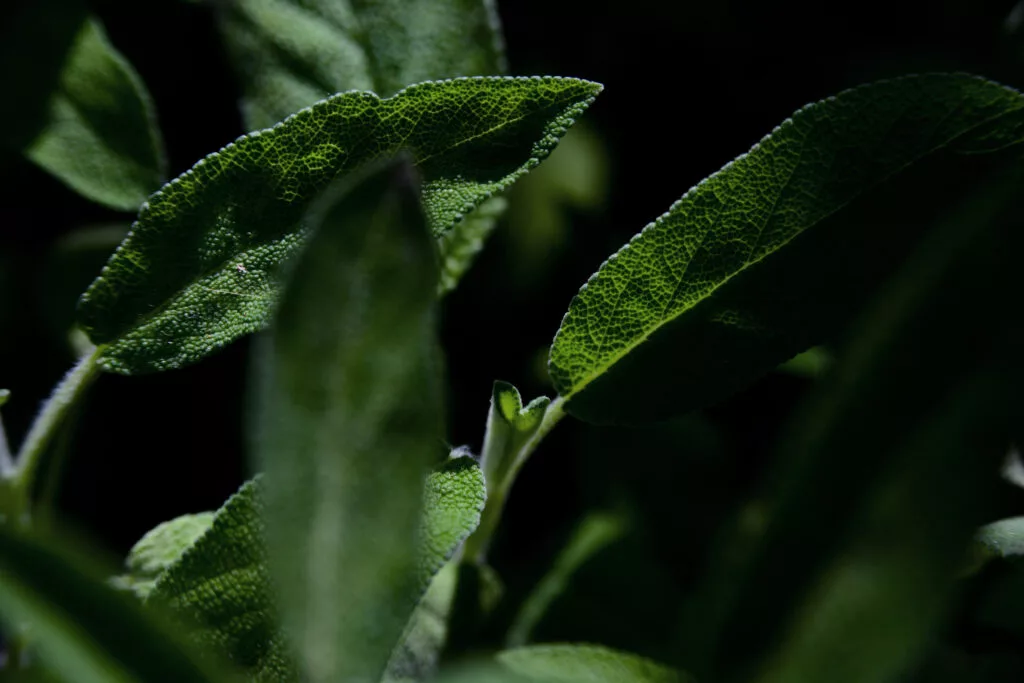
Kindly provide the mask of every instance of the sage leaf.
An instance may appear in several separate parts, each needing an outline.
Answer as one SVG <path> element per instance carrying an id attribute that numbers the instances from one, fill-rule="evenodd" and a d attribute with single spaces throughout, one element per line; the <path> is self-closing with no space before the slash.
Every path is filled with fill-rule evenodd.
<path id="1" fill-rule="evenodd" d="M 370 90 L 385 98 L 409 85 L 425 81 L 459 77 L 500 75 L 506 71 L 497 13 L 493 0 L 435 0 L 411 3 L 404 0 L 356 0 L 344 3 L 333 0 L 229 0 L 216 4 L 219 22 L 235 67 L 239 71 L 245 94 L 241 108 L 248 128 L 264 128 L 338 91 Z"/>
<path id="2" fill-rule="evenodd" d="M 267 572 L 263 520 L 262 476 L 247 483 L 220 508 L 205 532 L 166 566 L 162 567 L 146 602 L 149 607 L 167 610 L 192 627 L 193 640 L 242 668 L 251 680 L 273 682 L 298 680 L 296 660 L 281 631 Z M 424 513 L 417 557 L 419 585 L 431 584 L 411 618 L 389 664 L 389 672 L 400 679 L 405 673 L 431 670 L 436 664 L 436 650 L 443 641 L 446 614 L 454 587 L 453 575 L 445 581 L 443 571 L 430 584 L 431 578 L 457 550 L 459 544 L 478 522 L 485 495 L 482 473 L 470 457 L 452 457 L 428 476 L 423 489 Z M 158 535 L 159 527 L 145 537 Z M 191 526 L 202 520 L 189 520 Z"/>
<path id="3" fill-rule="evenodd" d="M 420 82 L 469 76 L 497 76 L 507 72 L 494 0 L 436 0 L 412 2 L 405 0 L 359 0 L 343 3 L 332 0 L 230 0 L 214 6 L 229 52 L 245 91 L 241 109 L 248 129 L 267 127 L 297 111 L 335 93 L 355 89 L 372 91 L 385 98 L 406 86 Z M 441 295 L 451 291 L 480 249 L 504 209 L 504 201 L 496 196 L 469 214 L 438 242 L 442 253 Z"/>
<path id="4" fill-rule="evenodd" d="M 159 577 L 180 558 L 197 539 L 206 533 L 212 524 L 214 516 L 213 511 L 182 516 L 159 525 L 147 533 L 132 548 L 126 561 L 127 573 L 115 579 L 115 586 L 134 591 L 137 597 L 145 599 L 151 591 Z"/>
<path id="5" fill-rule="evenodd" d="M 218 510 L 207 531 L 160 574 L 146 601 L 147 606 L 172 613 L 190 629 L 191 637 L 196 644 L 218 654 L 244 671 L 250 680 L 280 683 L 299 680 L 294 656 L 279 627 L 279 621 L 273 602 L 267 571 L 262 519 L 263 507 L 260 479 L 248 482 Z"/>
<path id="6" fill-rule="evenodd" d="M 986 190 L 949 210 L 859 320 L 834 369 L 820 381 L 810 403 L 796 416 L 780 460 L 767 526 L 752 547 L 740 578 L 733 575 L 721 594 L 706 586 L 697 591 L 723 596 L 724 628 L 716 628 L 717 617 L 695 617 L 690 632 L 718 633 L 708 680 L 754 680 L 764 683 L 822 680 L 844 683 L 904 679 L 941 628 L 976 527 L 992 515 L 1008 438 L 1018 416 L 1013 399 L 1022 377 L 1017 359 L 1024 336 L 1024 323 L 1014 305 L 1020 294 L 1015 255 L 1022 242 L 1020 189 L 1024 168 L 1017 167 L 987 183 Z"/>
<path id="7" fill-rule="evenodd" d="M 265 470 L 268 565 L 279 594 L 283 623 L 309 681 L 378 681 L 413 609 L 423 580 L 415 565 L 423 480 L 438 456 L 442 431 L 440 360 L 435 337 L 436 254 L 405 165 L 375 170 L 366 180 L 328 193 L 311 220 L 321 227 L 295 269 L 269 338 L 265 339 L 256 376 L 259 386 L 253 443 L 257 461 Z"/>
<path id="8" fill-rule="evenodd" d="M 433 235 L 442 235 L 471 209 L 537 165 L 602 88 L 598 84 L 567 78 L 476 78 L 418 84 L 383 101 L 371 93 L 350 92 L 322 101 L 269 130 L 249 134 L 206 158 L 149 198 L 126 240 L 79 302 L 80 324 L 101 348 L 98 364 L 108 371 L 131 374 L 175 368 L 198 360 L 240 336 L 265 327 L 281 287 L 278 266 L 302 247 L 310 231 L 303 218 L 312 200 L 335 178 L 343 177 L 367 163 L 408 148 L 424 180 L 423 203 Z"/>
<path id="9" fill-rule="evenodd" d="M 57 551 L 39 539 L 14 532 L 8 527 L 0 527 L 0 617 L 10 634 L 28 624 L 31 641 L 39 656 L 39 662 L 58 680 L 70 683 L 101 683 L 120 682 L 159 683 L 212 682 L 230 680 L 209 665 L 193 657 L 176 634 L 144 614 L 135 599 L 104 584 L 98 572 L 89 569 L 89 563 Z"/>
<path id="10" fill-rule="evenodd" d="M 570 584 L 578 570 L 597 554 L 623 538 L 630 526 L 630 521 L 625 514 L 618 512 L 599 511 L 588 514 L 578 525 L 568 542 L 559 554 L 551 568 L 538 583 L 523 602 L 506 636 L 506 645 L 513 648 L 524 646 L 530 641 L 534 629 L 546 614 L 551 606 Z"/>
<path id="11" fill-rule="evenodd" d="M 527 678 L 548 683 L 577 683 L 581 681 L 596 683 L 684 683 L 692 679 L 679 672 L 641 657 L 593 645 L 538 645 L 502 651 L 497 656 L 498 662 L 508 669 Z"/>
<path id="12" fill-rule="evenodd" d="M 99 21 L 88 14 L 84 5 L 76 0 L 45 0 L 28 4 L 13 18 L 0 43 L 0 72 L 10 76 L 5 97 L 12 108 L 23 107 L 23 112 L 4 113 L 4 143 L 20 150 L 27 158 L 85 197 L 115 209 L 134 212 L 165 180 L 166 162 L 153 104 L 138 74 L 109 41 Z"/>
<path id="13" fill-rule="evenodd" d="M 930 74 L 864 85 L 802 108 L 749 151 L 697 185 L 601 266 L 574 298 L 550 349 L 549 372 L 571 415 L 596 423 L 636 423 L 665 419 L 723 398 L 798 352 L 837 336 L 883 282 L 904 260 L 929 222 L 927 212 L 942 210 L 935 197 L 951 194 L 1016 153 L 1012 148 L 1024 137 L 1024 98 L 1014 90 L 965 74 Z"/>

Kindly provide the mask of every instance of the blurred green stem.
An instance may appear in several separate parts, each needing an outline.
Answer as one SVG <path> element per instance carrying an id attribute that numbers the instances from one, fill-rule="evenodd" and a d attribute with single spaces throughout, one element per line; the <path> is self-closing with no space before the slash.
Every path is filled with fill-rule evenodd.
<path id="1" fill-rule="evenodd" d="M 97 362 L 99 350 L 94 348 L 87 354 L 82 356 L 78 363 L 65 375 L 41 409 L 27 435 L 15 460 L 14 469 L 6 478 L 16 498 L 16 510 L 21 517 L 30 512 L 31 496 L 35 480 L 51 443 L 61 428 L 68 414 L 81 398 L 99 373 Z"/>

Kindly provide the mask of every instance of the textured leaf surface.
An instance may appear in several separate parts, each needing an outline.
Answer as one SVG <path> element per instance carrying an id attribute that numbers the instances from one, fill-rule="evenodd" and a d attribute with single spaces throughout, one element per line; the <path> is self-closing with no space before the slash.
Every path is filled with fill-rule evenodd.
<path id="1" fill-rule="evenodd" d="M 265 326 L 280 289 L 278 266 L 302 245 L 309 231 L 302 220 L 313 198 L 333 179 L 403 149 L 409 149 L 424 179 L 423 200 L 431 230 L 439 236 L 481 202 L 535 166 L 600 90 L 599 84 L 564 78 L 493 79 L 478 78 L 419 84 L 383 101 L 371 93 L 345 93 L 319 103 L 269 130 L 250 134 L 203 160 L 150 198 L 128 237 L 80 302 L 80 320 L 93 342 L 103 347 L 100 363 L 107 370 L 129 374 L 173 368 L 194 361 L 238 337 Z"/>
<path id="2" fill-rule="evenodd" d="M 89 565 L 80 558 L 70 558 L 33 538 L 14 534 L 5 526 L 0 531 L 0 616 L 9 632 L 30 624 L 32 643 L 38 650 L 40 662 L 59 680 L 71 683 L 104 683 L 119 682 L 160 683 L 211 682 L 225 679 L 197 660 L 192 659 L 174 634 L 145 616 L 134 598 L 104 585 L 98 574 L 81 568 Z"/>
<path id="3" fill-rule="evenodd" d="M 731 576 L 718 607 L 729 613 L 716 648 L 696 648 L 715 654 L 715 665 L 706 673 L 709 680 L 755 680 L 765 683 L 826 680 L 843 683 L 905 679 L 942 626 L 976 525 L 992 515 L 1000 480 L 995 476 L 1020 409 L 1012 399 L 1022 378 L 1018 358 L 1024 325 L 1014 303 L 1021 294 L 1015 259 L 1022 241 L 1020 183 L 1024 177 L 1019 168 L 947 215 L 852 329 L 856 331 L 834 368 L 819 384 L 814 399 L 798 417 L 780 463 L 768 526 L 756 541 L 742 577 Z M 703 616 L 692 623 L 693 634 L 717 632 L 716 619 Z"/>
<path id="4" fill-rule="evenodd" d="M 436 255 L 406 167 L 401 165 L 376 172 L 355 187 L 349 185 L 328 194 L 312 221 L 321 228 L 296 268 L 258 366 L 259 406 L 255 415 L 253 448 L 266 473 L 267 538 L 271 578 L 279 589 L 282 617 L 291 641 L 296 644 L 302 668 L 310 681 L 378 681 L 415 606 L 423 578 L 416 570 L 416 543 L 421 529 L 422 487 L 430 466 L 438 459 L 442 433 L 440 361 L 435 339 Z"/>
<path id="5" fill-rule="evenodd" d="M 205 648 L 219 653 L 245 671 L 251 680 L 274 682 L 299 680 L 293 658 L 280 630 L 270 591 L 263 534 L 261 488 L 258 478 L 245 484 L 217 513 L 209 528 L 157 581 L 148 598 L 147 605 L 169 609 L 190 627 L 192 639 Z"/>
<path id="6" fill-rule="evenodd" d="M 25 107 L 25 112 L 4 115 L 4 141 L 22 150 L 26 157 L 87 198 L 120 210 L 135 211 L 164 180 L 166 166 L 152 102 L 139 76 L 109 42 L 99 22 L 87 14 L 83 5 L 75 0 L 48 0 L 32 3 L 14 17 L 0 47 L 0 72 L 11 76 L 5 97 L 11 107 Z"/>
<path id="7" fill-rule="evenodd" d="M 497 655 L 498 661 L 511 671 L 529 678 L 550 683 L 578 683 L 585 681 L 592 683 L 683 683 L 691 679 L 674 670 L 638 656 L 592 645 L 541 645 L 503 651 Z"/>
<path id="8" fill-rule="evenodd" d="M 505 69 L 498 19 L 493 0 L 415 0 L 228 0 L 217 5 L 221 26 L 244 88 L 243 112 L 249 129 L 267 127 L 333 93 L 355 89 L 373 91 L 384 98 L 409 85 L 425 81 L 458 77 L 500 75 Z"/>
<path id="9" fill-rule="evenodd" d="M 1024 135 L 1024 99 L 1015 91 L 971 76 L 938 74 L 903 78 L 859 87 L 801 109 L 752 149 L 698 185 L 603 264 L 573 300 L 553 343 L 548 370 L 570 413 L 594 422 L 634 422 L 661 419 L 720 399 L 796 353 L 838 334 L 886 276 L 901 262 L 928 221 L 921 218 L 951 188 L 958 169 L 967 180 L 1006 155 L 985 155 L 1019 143 Z M 901 183 L 872 205 L 859 196 L 901 171 Z"/>
<path id="10" fill-rule="evenodd" d="M 207 532 L 214 519 L 213 511 L 195 514 L 185 515 L 159 525 L 146 534 L 131 550 L 126 561 L 127 574 L 116 578 L 117 585 L 133 590 L 138 597 L 145 599 L 148 596 L 156 582 L 165 571 L 177 562 L 180 558 L 197 539 Z"/>
<path id="11" fill-rule="evenodd" d="M 497 13 L 493 0 L 231 0 L 217 4 L 217 11 L 229 51 L 246 93 L 241 106 L 247 129 L 267 127 L 293 113 L 335 93 L 355 89 L 372 91 L 384 98 L 403 88 L 419 82 L 473 76 L 499 76 L 506 71 Z M 451 290 L 479 251 L 504 208 L 503 201 L 496 197 L 471 213 L 441 239 L 442 263 L 441 294 Z"/>

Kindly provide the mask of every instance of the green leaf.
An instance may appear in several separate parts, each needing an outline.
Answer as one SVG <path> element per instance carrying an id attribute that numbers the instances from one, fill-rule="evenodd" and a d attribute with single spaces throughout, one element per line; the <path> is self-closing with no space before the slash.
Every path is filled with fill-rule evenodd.
<path id="1" fill-rule="evenodd" d="M 623 537 L 630 523 L 624 514 L 611 512 L 596 512 L 588 515 L 578 525 L 569 541 L 560 553 L 551 569 L 540 581 L 523 603 L 506 636 L 506 644 L 510 647 L 521 647 L 530 641 L 533 630 L 546 614 L 552 603 L 556 601 L 571 582 L 576 571 L 597 554 Z"/>
<path id="2" fill-rule="evenodd" d="M 553 683 L 577 683 L 584 681 L 595 683 L 682 683 L 691 680 L 679 672 L 641 657 L 593 645 L 539 645 L 503 651 L 497 655 L 497 660 L 511 671 L 531 679 Z"/>
<path id="3" fill-rule="evenodd" d="M 419 84 L 384 101 L 369 93 L 345 93 L 319 103 L 269 130 L 250 134 L 210 156 L 156 193 L 142 209 L 130 235 L 80 301 L 80 320 L 93 342 L 103 347 L 99 361 L 105 370 L 129 374 L 175 368 L 199 359 L 236 338 L 264 327 L 280 291 L 279 265 L 304 245 L 309 230 L 303 218 L 311 201 L 336 177 L 345 176 L 371 161 L 409 148 L 424 180 L 423 200 L 432 233 L 440 236 L 471 209 L 537 165 L 601 89 L 600 85 L 576 79 L 550 78 L 478 78 Z"/>
<path id="4" fill-rule="evenodd" d="M 115 581 L 116 586 L 131 590 L 139 597 L 145 599 L 163 573 L 178 561 L 185 552 L 202 536 L 209 530 L 214 518 L 214 512 L 184 515 L 159 525 L 143 536 L 132 548 L 126 561 L 127 574 L 117 577 Z"/>
<path id="5" fill-rule="evenodd" d="M 255 479 L 247 483 L 218 510 L 206 533 L 201 536 L 160 575 L 147 600 L 147 605 L 168 610 L 191 628 L 191 637 L 199 645 L 218 653 L 244 671 L 252 681 L 278 682 L 299 680 L 292 653 L 280 630 L 277 613 L 272 604 L 263 535 L 261 484 Z"/>
<path id="6" fill-rule="evenodd" d="M 135 599 L 105 585 L 97 572 L 84 568 L 90 564 L 77 558 L 70 558 L 34 538 L 14 533 L 7 527 L 0 527 L 0 616 L 10 634 L 28 625 L 27 637 L 39 653 L 39 661 L 60 680 L 70 683 L 104 683 L 119 682 L 160 683 L 211 682 L 225 679 L 205 664 L 191 657 L 176 635 L 157 622 L 145 617 Z"/>
<path id="7" fill-rule="evenodd" d="M 436 254 L 405 166 L 376 171 L 359 185 L 349 184 L 327 194 L 310 221 L 321 227 L 297 266 L 257 366 L 258 397 L 252 442 L 257 462 L 265 468 L 267 540 L 271 578 L 279 589 L 283 623 L 310 681 L 376 681 L 383 675 L 388 658 L 415 606 L 423 578 L 415 566 L 423 481 L 439 454 L 442 433 L 440 360 L 435 338 Z"/>
<path id="8" fill-rule="evenodd" d="M 244 670 L 252 680 L 273 682 L 299 680 L 294 657 L 281 632 L 276 611 L 272 605 L 263 535 L 262 477 L 246 483 L 216 514 L 207 531 L 162 571 L 146 604 L 167 609 L 192 626 L 193 639 L 199 644 L 218 652 Z M 477 523 L 484 500 L 483 475 L 470 457 L 453 457 L 427 477 L 423 492 L 425 512 L 417 560 L 419 583 L 425 586 Z M 412 617 L 389 665 L 389 672 L 396 676 L 432 669 L 436 662 L 436 651 L 444 637 L 445 619 L 455 580 L 443 571 L 437 575 Z"/>
<path id="9" fill-rule="evenodd" d="M 996 475 L 1020 409 L 1014 399 L 1022 377 L 1018 360 L 1024 325 L 1015 305 L 1020 296 L 1016 259 L 1022 244 L 1020 188 L 1024 168 L 988 181 L 984 191 L 954 208 L 918 246 L 910 260 L 851 329 L 855 331 L 832 373 L 820 382 L 814 398 L 795 420 L 779 466 L 768 525 L 751 549 L 744 570 L 716 593 L 715 566 L 701 592 L 719 596 L 724 617 L 698 614 L 691 625 L 690 634 L 718 634 L 714 647 L 693 642 L 692 651 L 714 653 L 707 680 L 753 680 L 770 683 L 828 680 L 835 683 L 903 680 L 942 627 L 975 528 L 992 514 L 1000 481 Z"/>
<path id="10" fill-rule="evenodd" d="M 230 54 L 244 85 L 243 113 L 248 128 L 264 128 L 315 102 L 342 90 L 370 90 L 385 98 L 413 83 L 458 77 L 499 75 L 506 71 L 496 9 L 492 0 L 437 0 L 414 4 L 399 0 L 355 0 L 349 4 L 328 0 L 231 0 L 217 4 L 218 16 Z"/>
<path id="11" fill-rule="evenodd" d="M 6 389 L 0 389 L 0 406 L 3 406 L 9 399 L 10 395 L 10 391 Z"/>
<path id="12" fill-rule="evenodd" d="M 32 3 L 16 16 L 0 47 L 0 72 L 12 75 L 5 96 L 12 105 L 26 108 L 11 123 L 5 119 L 4 143 L 21 150 L 26 157 L 87 198 L 119 210 L 135 211 L 165 179 L 166 163 L 152 102 L 139 76 L 109 42 L 99 22 L 87 14 L 85 6 L 75 0 L 46 0 Z"/>
<path id="13" fill-rule="evenodd" d="M 1018 92 L 972 76 L 936 74 L 907 77 L 863 86 L 802 108 L 753 148 L 698 185 L 603 264 L 573 300 L 552 345 L 548 370 L 571 415 L 593 422 L 642 422 L 667 418 L 724 397 L 800 351 L 838 335 L 886 277 L 904 260 L 933 212 L 941 212 L 944 203 L 934 200 L 962 190 L 960 186 L 1016 152 L 994 153 L 1019 143 L 1024 135 L 1024 100 Z M 900 182 L 868 192 L 896 175 Z"/>

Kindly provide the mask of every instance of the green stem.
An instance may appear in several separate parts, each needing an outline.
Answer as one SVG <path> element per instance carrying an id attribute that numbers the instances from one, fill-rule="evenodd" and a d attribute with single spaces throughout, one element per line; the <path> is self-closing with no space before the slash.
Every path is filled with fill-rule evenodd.
<path id="1" fill-rule="evenodd" d="M 543 439 L 565 415 L 562 407 L 564 400 L 558 397 L 548 405 L 540 426 L 527 442 L 522 445 L 516 453 L 489 453 L 485 451 L 482 455 L 483 462 L 511 462 L 498 485 L 488 495 L 478 528 L 466 541 L 462 550 L 462 556 L 471 562 L 481 564 L 485 562 L 487 549 L 500 521 L 508 494 L 520 470 Z M 485 439 L 485 445 L 493 442 L 492 448 L 499 448 L 508 442 L 504 439 L 498 440 Z"/>
<path id="2" fill-rule="evenodd" d="M 82 357 L 76 365 L 68 372 L 57 386 L 38 414 L 23 443 L 15 461 L 15 468 L 10 477 L 14 490 L 18 493 L 22 515 L 28 512 L 33 484 L 48 450 L 49 445 L 59 430 L 66 416 L 99 373 L 97 362 L 100 350 L 95 348 L 92 352 Z"/>

